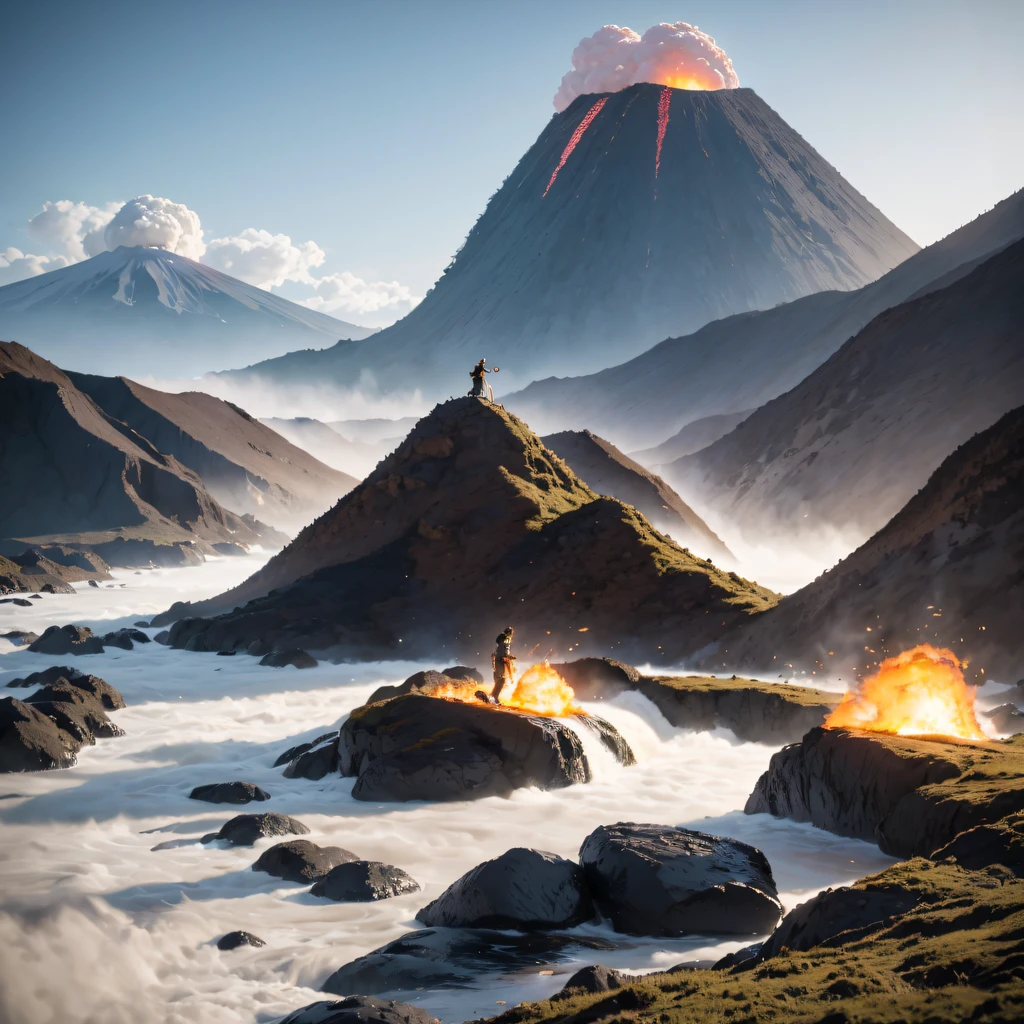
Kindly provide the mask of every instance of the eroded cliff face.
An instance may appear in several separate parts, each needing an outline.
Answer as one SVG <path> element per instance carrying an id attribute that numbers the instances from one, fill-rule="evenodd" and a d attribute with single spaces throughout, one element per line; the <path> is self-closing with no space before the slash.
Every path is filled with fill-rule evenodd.
<path id="1" fill-rule="evenodd" d="M 493 636 L 510 621 L 517 627 L 517 647 L 537 659 L 566 652 L 624 653 L 665 659 L 702 646 L 739 618 L 771 606 L 776 596 L 685 551 L 652 528 L 636 510 L 614 499 L 598 497 L 517 418 L 489 403 L 467 397 L 439 405 L 369 477 L 242 586 L 200 606 L 174 609 L 163 621 L 236 608 L 211 621 L 181 627 L 174 642 L 182 645 L 199 632 L 207 649 L 244 646 L 257 637 L 273 637 L 275 643 L 338 650 L 363 658 L 395 654 L 485 657 Z"/>

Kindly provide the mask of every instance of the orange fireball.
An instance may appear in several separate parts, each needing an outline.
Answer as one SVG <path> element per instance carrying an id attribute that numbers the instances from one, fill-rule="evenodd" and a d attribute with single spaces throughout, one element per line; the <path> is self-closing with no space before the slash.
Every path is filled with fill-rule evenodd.
<path id="1" fill-rule="evenodd" d="M 545 661 L 533 666 L 524 672 L 514 686 L 506 687 L 501 694 L 500 705 L 547 717 L 559 717 L 583 713 L 581 708 L 575 703 L 573 690 L 557 672 Z M 462 682 L 447 682 L 433 691 L 431 696 L 472 703 L 480 702 L 477 693 L 491 694 L 494 684 L 480 684 L 470 681 Z"/>
<path id="2" fill-rule="evenodd" d="M 959 660 L 952 651 L 922 644 L 883 661 L 876 673 L 864 679 L 855 690 L 846 693 L 842 701 L 825 723 L 827 728 L 853 728 L 906 736 L 921 735 L 939 735 L 971 740 L 985 739 L 974 710 L 975 689 L 965 682 Z"/>

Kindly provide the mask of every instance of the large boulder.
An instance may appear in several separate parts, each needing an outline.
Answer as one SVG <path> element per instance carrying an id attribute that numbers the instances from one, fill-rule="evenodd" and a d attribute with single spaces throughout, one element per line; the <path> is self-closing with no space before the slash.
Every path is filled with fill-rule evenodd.
<path id="1" fill-rule="evenodd" d="M 608 658 L 586 657 L 570 662 L 551 665 L 573 690 L 577 699 L 588 701 L 610 699 L 629 689 L 636 689 L 641 678 L 641 673 L 634 667 L 618 660 Z"/>
<path id="2" fill-rule="evenodd" d="M 360 902 L 381 900 L 420 890 L 419 884 L 400 868 L 375 861 L 353 860 L 339 864 L 315 882 L 310 891 L 312 895 L 327 898 L 335 901 Z"/>
<path id="3" fill-rule="evenodd" d="M 0 634 L 0 638 L 8 641 L 17 646 L 27 646 L 38 639 L 38 635 L 31 631 L 19 630 L 12 630 Z"/>
<path id="4" fill-rule="evenodd" d="M 12 697 L 0 698 L 0 772 L 40 771 L 70 767 L 75 764 L 77 752 L 81 745 L 38 708 Z"/>
<path id="5" fill-rule="evenodd" d="M 277 844 L 264 851 L 253 865 L 251 870 L 264 872 L 284 880 L 307 884 L 318 880 L 339 865 L 357 860 L 356 855 L 343 848 L 333 846 L 322 847 L 308 840 L 289 840 Z"/>
<path id="6" fill-rule="evenodd" d="M 107 633 L 100 639 L 104 647 L 111 646 L 126 650 L 132 650 L 135 643 L 150 643 L 152 639 L 138 628 L 126 627 Z"/>
<path id="7" fill-rule="evenodd" d="M 465 927 L 526 930 L 573 927 L 593 917 L 594 908 L 582 870 L 578 864 L 551 853 L 518 847 L 475 867 L 453 883 L 438 897 L 417 913 L 416 919 L 429 927 Z"/>
<path id="8" fill-rule="evenodd" d="M 455 988 L 478 987 L 487 975 L 494 979 L 525 971 L 536 972 L 539 965 L 564 963 L 592 955 L 593 950 L 608 952 L 616 947 L 600 937 L 552 932 L 533 932 L 523 933 L 470 929 L 437 928 L 411 932 L 339 968 L 323 984 L 322 991 L 338 994 L 353 992 L 379 993 L 448 987 Z"/>
<path id="9" fill-rule="evenodd" d="M 589 965 L 582 968 L 571 976 L 560 991 L 552 997 L 553 1001 L 563 1000 L 586 993 L 591 994 L 617 990 L 636 977 L 602 965 Z"/>
<path id="10" fill-rule="evenodd" d="M 39 685 L 45 688 L 58 684 L 69 685 L 95 699 L 106 710 L 117 710 L 126 707 L 123 695 L 104 680 L 73 667 L 63 666 L 54 666 L 49 668 L 31 673 L 27 676 L 13 679 L 7 685 L 11 687 L 27 687 Z"/>
<path id="11" fill-rule="evenodd" d="M 196 787 L 189 794 L 188 798 L 216 804 L 245 804 L 255 801 L 265 801 L 270 799 L 270 794 L 254 784 L 237 780 L 228 782 L 208 784 Z"/>
<path id="12" fill-rule="evenodd" d="M 237 930 L 226 934 L 219 939 L 217 943 L 218 950 L 225 951 L 230 951 L 245 945 L 256 947 L 262 947 L 266 945 L 265 941 L 249 932 L 241 930 Z"/>
<path id="13" fill-rule="evenodd" d="M 421 1008 L 392 1000 L 380 1000 L 372 997 L 358 995 L 335 1001 L 318 1001 L 293 1012 L 283 1019 L 279 1024 L 441 1024 L 438 1020 Z"/>
<path id="14" fill-rule="evenodd" d="M 341 773 L 358 777 L 352 795 L 361 800 L 466 800 L 510 793 L 521 787 L 556 788 L 590 781 L 590 771 L 579 736 L 562 722 L 491 705 L 461 702 L 412 693 L 356 709 L 342 726 L 339 747 Z"/>
<path id="15" fill-rule="evenodd" d="M 282 774 L 287 778 L 306 778 L 312 780 L 318 780 L 338 771 L 339 758 L 337 734 L 331 734 L 327 739 L 303 751 L 290 761 Z"/>
<path id="16" fill-rule="evenodd" d="M 473 677 L 462 675 L 449 675 L 448 670 L 441 672 L 434 670 L 420 670 L 399 684 L 380 686 L 371 694 L 366 703 L 371 704 L 409 694 L 433 695 L 436 690 L 449 684 L 461 685 L 468 681 L 484 683 L 477 672 Z M 457 673 L 463 671 L 461 667 L 455 667 L 452 671 Z"/>
<path id="17" fill-rule="evenodd" d="M 109 738 L 123 735 L 123 731 L 110 720 L 100 699 L 88 691 L 77 688 L 73 683 L 59 681 L 41 688 L 25 698 L 25 702 L 37 707 L 53 720 L 60 729 L 69 734 L 81 745 L 94 745 L 96 738 Z"/>
<path id="18" fill-rule="evenodd" d="M 41 636 L 28 647 L 31 652 L 57 656 L 70 654 L 77 655 L 103 653 L 103 639 L 93 635 L 91 628 L 82 626 L 68 625 L 60 627 L 55 625 L 47 628 Z"/>
<path id="19" fill-rule="evenodd" d="M 244 814 L 238 815 L 226 822 L 217 833 L 208 834 L 201 839 L 204 843 L 221 840 L 240 846 L 252 846 L 259 838 L 293 834 L 301 835 L 310 833 L 309 827 L 289 816 L 274 812 L 260 814 Z"/>
<path id="20" fill-rule="evenodd" d="M 609 918 L 615 930 L 637 935 L 674 936 L 690 934 L 759 934 L 772 931 L 781 916 L 782 908 L 768 861 L 759 850 L 741 842 L 681 828 L 629 823 L 600 827 L 584 840 L 579 858 L 598 908 Z"/>
<path id="21" fill-rule="evenodd" d="M 287 749 L 274 761 L 273 767 L 279 767 L 287 764 L 306 752 L 330 739 L 338 740 L 338 729 L 334 731 L 322 734 L 313 740 L 308 742 L 298 744 Z"/>

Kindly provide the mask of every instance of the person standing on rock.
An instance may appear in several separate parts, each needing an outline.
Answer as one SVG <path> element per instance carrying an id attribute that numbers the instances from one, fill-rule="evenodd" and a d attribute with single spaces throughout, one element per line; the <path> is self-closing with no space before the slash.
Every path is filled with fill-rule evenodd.
<path id="1" fill-rule="evenodd" d="M 514 634 L 514 629 L 510 624 L 496 639 L 496 649 L 492 656 L 494 687 L 491 697 L 494 703 L 499 703 L 501 692 L 505 684 L 512 681 L 515 657 L 511 652 L 511 646 Z"/>
<path id="2" fill-rule="evenodd" d="M 485 374 L 493 372 L 497 372 L 497 368 L 493 371 L 486 368 L 485 364 L 486 360 L 482 358 L 474 367 L 470 372 L 472 383 L 471 391 L 468 393 L 469 397 L 475 397 L 487 399 L 493 402 L 493 392 L 485 379 Z"/>

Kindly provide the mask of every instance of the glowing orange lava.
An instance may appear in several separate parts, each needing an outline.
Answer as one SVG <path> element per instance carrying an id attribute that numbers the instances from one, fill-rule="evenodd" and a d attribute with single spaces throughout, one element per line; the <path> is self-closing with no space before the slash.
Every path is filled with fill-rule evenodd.
<path id="1" fill-rule="evenodd" d="M 603 97 L 594 103 L 575 130 L 563 151 L 559 162 L 552 174 L 543 196 L 547 195 L 554 183 L 560 171 L 565 165 L 569 157 L 582 138 L 587 129 L 607 102 L 607 97 Z"/>
<path id="2" fill-rule="evenodd" d="M 971 740 L 985 739 L 974 711 L 975 689 L 965 682 L 959 660 L 952 651 L 922 644 L 883 661 L 876 673 L 862 681 L 854 691 L 847 692 L 840 704 L 824 724 L 829 728 L 854 728 L 905 736 L 920 735 L 939 735 Z"/>
<path id="3" fill-rule="evenodd" d="M 658 106 L 658 126 L 656 150 L 655 175 L 657 180 L 660 166 L 661 153 L 669 119 L 669 112 L 671 100 L 671 87 L 666 87 L 660 94 Z"/>
<path id="4" fill-rule="evenodd" d="M 509 684 L 502 690 L 500 705 L 547 717 L 561 717 L 584 712 L 575 702 L 574 691 L 548 663 L 544 662 L 528 668 L 513 685 Z M 434 690 L 432 696 L 472 703 L 478 703 L 477 692 L 490 694 L 494 684 L 480 684 L 468 682 L 448 683 Z"/>

